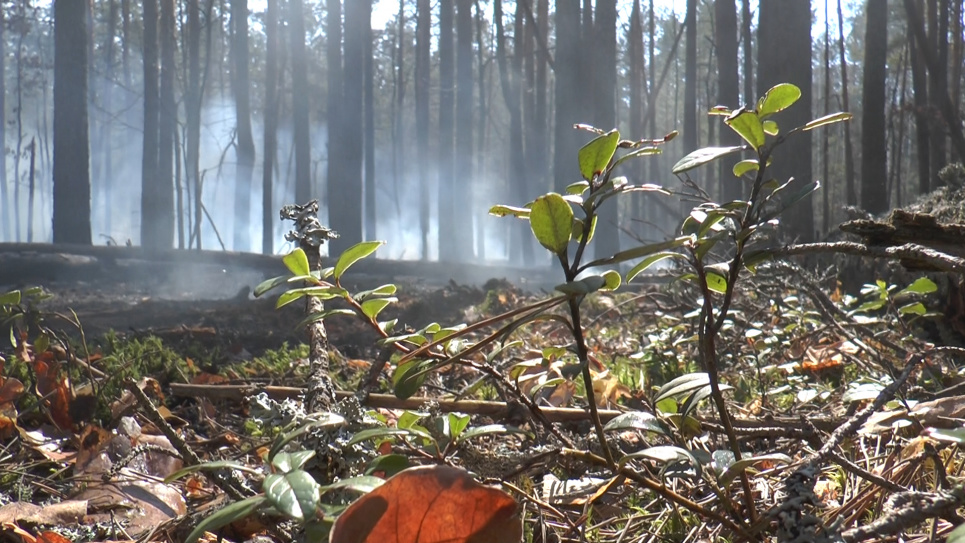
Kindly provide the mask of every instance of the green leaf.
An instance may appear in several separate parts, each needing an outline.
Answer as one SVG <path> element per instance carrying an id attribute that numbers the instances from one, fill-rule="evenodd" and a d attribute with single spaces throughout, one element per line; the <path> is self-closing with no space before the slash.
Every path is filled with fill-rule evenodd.
<path id="1" fill-rule="evenodd" d="M 268 457 L 273 458 L 291 441 L 305 434 L 309 431 L 315 429 L 329 430 L 343 426 L 345 422 L 344 418 L 334 413 L 326 412 L 322 413 L 313 413 L 310 420 L 291 432 L 278 437 L 269 452 Z"/>
<path id="2" fill-rule="evenodd" d="M 410 437 L 428 440 L 432 440 L 432 436 L 424 431 L 413 428 L 370 428 L 356 433 L 345 446 L 350 446 L 368 440 L 380 440 L 391 437 Z"/>
<path id="3" fill-rule="evenodd" d="M 741 151 L 743 146 L 732 146 L 730 147 L 708 147 L 696 150 L 690 153 L 676 163 L 672 169 L 672 174 L 680 174 L 727 155 Z"/>
<path id="4" fill-rule="evenodd" d="M 302 470 L 295 470 L 284 474 L 272 474 L 266 477 L 263 483 L 263 490 L 268 501 L 279 511 L 289 517 L 298 521 L 302 521 L 313 516 L 320 500 L 320 487 L 310 474 Z"/>
<path id="5" fill-rule="evenodd" d="M 595 260 L 585 265 L 586 268 L 615 264 L 643 257 L 677 247 L 679 247 L 693 241 L 693 236 L 681 236 L 676 238 L 664 241 L 641 246 L 619 252 L 611 256 Z"/>
<path id="6" fill-rule="evenodd" d="M 625 465 L 628 460 L 635 459 L 647 459 L 667 464 L 682 461 L 691 464 L 699 477 L 702 470 L 701 464 L 692 453 L 680 447 L 668 445 L 661 445 L 652 447 L 624 456 L 620 461 L 621 466 Z"/>
<path id="7" fill-rule="evenodd" d="M 759 99 L 757 107 L 757 112 L 762 118 L 781 111 L 794 104 L 801 96 L 801 90 L 795 85 L 788 83 L 781 83 L 771 88 Z"/>
<path id="8" fill-rule="evenodd" d="M 313 287 L 308 287 L 289 290 L 281 294 L 276 302 L 276 308 L 280 308 L 305 296 L 310 296 L 325 300 L 344 297 L 349 293 L 344 289 L 333 286 L 317 286 Z"/>
<path id="9" fill-rule="evenodd" d="M 725 275 L 715 270 L 707 269 L 706 274 L 707 286 L 710 290 L 721 294 L 725 294 L 727 290 L 727 279 Z"/>
<path id="10" fill-rule="evenodd" d="M 604 427 L 604 431 L 642 430 L 657 433 L 662 435 L 669 436 L 669 432 L 656 416 L 648 412 L 637 411 L 622 414 L 609 421 Z"/>
<path id="11" fill-rule="evenodd" d="M 489 424 L 468 429 L 459 437 L 459 441 L 464 442 L 468 440 L 487 435 L 522 434 L 526 436 L 527 432 L 519 428 L 500 424 Z"/>
<path id="12" fill-rule="evenodd" d="M 666 398 L 681 397 L 710 384 L 708 374 L 701 372 L 682 375 L 672 380 L 661 387 L 653 401 L 655 404 Z"/>
<path id="13" fill-rule="evenodd" d="M 184 543 L 194 543 L 198 541 L 205 532 L 214 532 L 220 528 L 246 517 L 268 501 L 264 495 L 256 495 L 240 501 L 232 503 L 219 510 L 198 523 L 197 525 L 187 537 Z"/>
<path id="14" fill-rule="evenodd" d="M 607 133 L 595 138 L 581 148 L 578 155 L 581 174 L 585 180 L 590 181 L 597 175 L 604 171 L 612 158 L 618 145 L 620 136 L 619 131 L 614 129 Z"/>
<path id="15" fill-rule="evenodd" d="M 601 287 L 601 290 L 613 291 L 618 289 L 622 282 L 622 278 L 619 272 L 613 270 L 609 270 L 604 272 L 603 276 L 605 280 L 605 284 L 604 287 Z"/>
<path id="16" fill-rule="evenodd" d="M 343 479 L 331 484 L 323 486 L 321 490 L 324 492 L 335 490 L 348 490 L 363 494 L 370 492 L 385 483 L 385 479 L 368 475 Z M 387 455 L 378 458 L 396 457 L 402 455 Z"/>
<path id="17" fill-rule="evenodd" d="M 926 277 L 921 277 L 916 280 L 910 285 L 898 292 L 897 295 L 910 294 L 908 293 L 923 294 L 933 293 L 937 290 L 937 286 L 933 281 Z"/>
<path id="18" fill-rule="evenodd" d="M 345 271 L 359 260 L 368 256 L 375 252 L 379 247 L 385 243 L 384 241 L 369 241 L 365 242 L 361 242 L 345 250 L 340 256 L 334 268 L 333 275 L 337 281 L 343 275 Z"/>
<path id="19" fill-rule="evenodd" d="M 765 134 L 772 136 L 777 136 L 779 133 L 779 128 L 776 122 L 772 120 L 764 120 L 762 123 L 762 128 Z"/>
<path id="20" fill-rule="evenodd" d="M 375 298 L 364 301 L 361 305 L 361 309 L 364 315 L 374 320 L 378 314 L 387 306 L 391 303 L 398 301 L 398 299 L 394 297 L 389 297 L 385 298 Z"/>
<path id="21" fill-rule="evenodd" d="M 397 398 L 402 399 L 408 398 L 415 394 L 425 381 L 427 374 L 422 371 L 432 363 L 427 360 L 411 360 L 400 365 L 396 368 L 392 376 L 393 386 L 393 392 Z"/>
<path id="22" fill-rule="evenodd" d="M 733 170 L 735 177 L 742 177 L 743 175 L 752 171 L 757 172 L 760 167 L 759 161 L 755 159 L 747 159 L 739 162 L 734 165 Z"/>
<path id="23" fill-rule="evenodd" d="M 557 285 L 553 288 L 561 293 L 573 296 L 579 296 L 591 293 L 601 289 L 607 284 L 607 280 L 602 275 L 591 275 L 582 279 Z"/>
<path id="24" fill-rule="evenodd" d="M 290 271 L 295 275 L 310 275 L 311 272 L 306 253 L 300 248 L 296 248 L 296 249 L 283 257 L 283 262 Z"/>
<path id="25" fill-rule="evenodd" d="M 792 458 L 786 454 L 776 453 L 771 453 L 737 460 L 726 469 L 719 479 L 720 486 L 726 489 L 735 478 L 742 472 L 755 464 L 765 461 L 782 464 L 788 464 L 792 462 Z"/>
<path id="26" fill-rule="evenodd" d="M 253 292 L 254 296 L 258 297 L 280 285 L 287 283 L 290 277 L 291 276 L 280 276 L 269 279 L 262 282 L 256 286 Z"/>
<path id="27" fill-rule="evenodd" d="M 965 524 L 964 524 L 957 527 L 948 534 L 946 541 L 946 543 L 965 543 Z"/>
<path id="28" fill-rule="evenodd" d="M 565 190 L 566 194 L 571 195 L 582 195 L 586 190 L 590 188 L 590 182 L 583 180 L 576 182 L 571 184 L 567 186 Z"/>
<path id="29" fill-rule="evenodd" d="M 349 309 L 329 309 L 318 312 L 312 313 L 297 324 L 296 329 L 300 329 L 308 325 L 335 315 L 357 316 L 355 312 Z"/>
<path id="30" fill-rule="evenodd" d="M 906 314 L 925 315 L 927 311 L 926 307 L 920 302 L 916 302 L 903 306 L 898 309 L 899 314 L 906 315 Z"/>
<path id="31" fill-rule="evenodd" d="M 626 282 L 628 283 L 639 274 L 654 264 L 668 258 L 676 258 L 686 260 L 685 256 L 676 252 L 667 251 L 654 254 L 644 259 L 633 267 L 626 275 Z"/>
<path id="32" fill-rule="evenodd" d="M 277 472 L 286 473 L 302 468 L 306 462 L 316 455 L 315 450 L 303 450 L 291 453 L 285 452 L 281 452 L 274 455 L 271 459 L 271 463 Z"/>
<path id="33" fill-rule="evenodd" d="M 843 403 L 851 403 L 859 401 L 875 400 L 884 388 L 884 385 L 877 383 L 863 383 L 850 386 L 846 392 L 842 396 Z"/>
<path id="34" fill-rule="evenodd" d="M 760 116 L 756 112 L 741 108 L 733 113 L 730 117 L 726 118 L 724 122 L 747 142 L 753 149 L 758 150 L 765 144 L 765 134 Z"/>
<path id="35" fill-rule="evenodd" d="M 703 400 L 711 396 L 712 394 L 712 388 L 708 385 L 698 389 L 688 396 L 684 403 L 680 408 L 680 414 L 685 417 L 689 415 L 696 406 Z M 721 391 L 729 390 L 733 388 L 729 385 L 720 382 L 719 387 Z"/>
<path id="36" fill-rule="evenodd" d="M 383 472 L 386 478 L 390 477 L 410 466 L 409 460 L 405 455 L 397 454 L 380 455 L 372 460 L 368 465 L 365 471 L 366 475 L 371 475 L 377 472 Z M 380 482 L 385 480 L 376 477 Z"/>
<path id="37" fill-rule="evenodd" d="M 357 302 L 361 302 L 371 297 L 378 296 L 391 296 L 395 294 L 397 290 L 396 284 L 385 284 L 374 289 L 362 291 L 355 294 L 354 298 Z"/>
<path id="38" fill-rule="evenodd" d="M 644 156 L 650 156 L 660 154 L 662 153 L 662 149 L 652 146 L 648 147 L 644 147 L 636 149 L 617 158 L 614 163 L 614 167 L 628 160 Z"/>
<path id="39" fill-rule="evenodd" d="M 14 290 L 0 295 L 0 305 L 15 305 L 20 304 L 21 300 L 21 290 Z"/>
<path id="40" fill-rule="evenodd" d="M 450 413 L 448 417 L 450 437 L 453 439 L 458 439 L 460 435 L 464 432 L 470 421 L 470 416 L 458 413 Z"/>
<path id="41" fill-rule="evenodd" d="M 561 254 L 565 251 L 572 232 L 573 211 L 570 205 L 559 194 L 551 192 L 536 199 L 533 204 L 530 219 L 531 228 L 536 238 L 542 246 L 555 254 Z"/>
<path id="42" fill-rule="evenodd" d="M 528 219 L 530 215 L 531 211 L 529 208 L 504 205 L 494 205 L 489 210 L 489 214 L 499 217 L 510 215 L 523 219 Z"/>
<path id="43" fill-rule="evenodd" d="M 838 113 L 830 114 L 811 121 L 807 123 L 802 127 L 802 131 L 808 131 L 827 125 L 845 121 L 850 121 L 853 117 L 852 113 L 840 112 Z"/>

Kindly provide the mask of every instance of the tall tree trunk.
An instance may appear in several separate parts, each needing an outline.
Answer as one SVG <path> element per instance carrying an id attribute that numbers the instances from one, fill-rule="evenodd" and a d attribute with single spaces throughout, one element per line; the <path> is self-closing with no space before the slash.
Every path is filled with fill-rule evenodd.
<path id="1" fill-rule="evenodd" d="M 142 157 L 141 242 L 144 247 L 151 249 L 159 249 L 168 247 L 160 231 L 163 227 L 163 217 L 165 212 L 160 204 L 160 180 L 158 174 L 159 126 L 160 104 L 158 80 L 159 76 L 158 59 L 158 0 L 143 0 L 143 61 L 144 111 Z"/>
<path id="2" fill-rule="evenodd" d="M 482 157 L 487 147 L 486 129 L 487 129 L 488 110 L 487 91 L 488 87 L 487 68 L 484 56 L 486 46 L 483 40 L 483 34 L 484 18 L 482 9 L 478 0 L 474 0 L 476 25 L 477 59 L 477 67 L 478 71 L 477 80 L 478 108 L 477 136 L 476 141 L 478 156 Z M 480 221 L 476 230 L 476 250 L 477 258 L 483 261 L 487 259 L 486 244 L 486 221 Z M 487 160 L 477 160 L 476 181 L 488 179 L 490 170 Z"/>
<path id="3" fill-rule="evenodd" d="M 941 114 L 942 105 L 941 101 L 948 96 L 948 78 L 947 74 L 948 64 L 948 19 L 949 11 L 948 0 L 930 0 L 928 12 L 929 37 L 935 54 L 936 62 L 934 69 L 929 69 L 929 91 L 928 95 L 931 102 L 931 123 L 929 157 L 933 188 L 944 184 L 938 174 L 947 163 L 947 141 L 946 134 L 947 128 L 945 120 Z"/>
<path id="4" fill-rule="evenodd" d="M 53 242 L 91 245 L 89 153 L 87 106 L 88 75 L 87 71 L 88 53 L 87 41 L 89 37 L 87 12 L 88 3 L 75 0 L 54 0 L 54 149 L 53 172 Z"/>
<path id="5" fill-rule="evenodd" d="M 103 101 L 103 108 L 106 114 L 105 119 L 101 126 L 100 136 L 103 170 L 99 184 L 101 189 L 98 198 L 103 210 L 101 218 L 104 231 L 109 235 L 112 228 L 113 206 L 111 202 L 112 198 L 113 174 L 113 134 L 114 98 L 116 85 L 115 54 L 115 43 L 118 14 L 118 0 L 109 0 L 107 28 L 103 47 L 105 78 L 106 83 Z"/>
<path id="6" fill-rule="evenodd" d="M 267 0 L 265 23 L 266 45 L 266 59 L 263 154 L 262 183 L 262 254 L 273 254 L 274 228 L 274 218 L 277 214 L 273 201 L 273 170 L 277 151 L 278 101 L 278 80 L 279 48 L 278 34 L 279 0 Z"/>
<path id="7" fill-rule="evenodd" d="M 346 125 L 343 121 L 344 93 L 342 60 L 342 17 L 340 0 L 327 0 L 326 36 L 327 104 L 327 154 L 326 185 L 328 217 L 329 226 L 338 231 L 342 230 L 342 224 L 335 224 L 338 213 L 337 207 L 342 203 L 340 193 L 344 189 L 342 185 L 347 181 L 345 165 L 342 160 L 348 144 L 344 140 L 343 135 Z M 330 255 L 338 255 L 335 244 L 336 240 L 331 240 L 329 250 Z"/>
<path id="8" fill-rule="evenodd" d="M 395 196 L 394 200 L 396 208 L 397 221 L 401 224 L 403 220 L 400 202 L 401 198 L 401 191 L 399 187 L 403 180 L 405 173 L 405 163 L 404 159 L 405 151 L 404 107 L 405 89 L 404 55 L 405 35 L 405 0 L 399 0 L 399 9 L 397 19 L 397 43 L 395 52 L 394 81 L 393 90 L 394 94 L 392 122 L 393 126 L 393 139 L 392 143 L 393 161 L 393 181 L 395 189 Z"/>
<path id="9" fill-rule="evenodd" d="M 230 0 L 232 31 L 230 53 L 232 62 L 231 83 L 235 104 L 236 126 L 236 176 L 234 207 L 233 246 L 236 251 L 251 251 L 250 233 L 251 229 L 251 195 L 253 188 L 252 180 L 255 160 L 255 150 L 251 122 L 248 32 L 248 0 Z"/>
<path id="10" fill-rule="evenodd" d="M 596 86 L 594 100 L 596 107 L 594 123 L 601 129 L 608 130 L 616 127 L 617 58 L 616 53 L 616 0 L 597 0 L 595 19 L 595 62 L 594 79 Z M 596 257 L 601 258 L 614 254 L 620 250 L 619 233 L 621 218 L 619 199 L 613 199 L 608 207 L 603 208 L 597 224 L 595 250 Z"/>
<path id="11" fill-rule="evenodd" d="M 908 33 L 908 41 L 910 49 L 910 61 L 912 73 L 913 98 L 916 134 L 916 160 L 919 180 L 918 187 L 919 194 L 924 194 L 930 191 L 931 181 L 929 155 L 929 148 L 928 93 L 925 61 L 910 27 Z"/>
<path id="12" fill-rule="evenodd" d="M 161 61 L 159 87 L 160 109 L 158 129 L 159 137 L 157 180 L 157 192 L 158 204 L 162 212 L 159 216 L 157 236 L 159 247 L 171 248 L 175 229 L 174 188 L 174 155 L 178 113 L 174 90 L 176 76 L 175 53 L 175 0 L 160 0 L 160 27 L 159 42 L 161 53 Z"/>
<path id="13" fill-rule="evenodd" d="M 857 198 L 855 176 L 854 157 L 851 133 L 851 123 L 843 123 L 844 135 L 845 157 L 846 201 L 849 206 L 857 206 Z M 848 78 L 847 63 L 845 51 L 844 20 L 842 11 L 841 0 L 837 0 L 837 8 L 839 47 L 839 59 L 841 70 L 842 92 L 842 110 L 850 111 L 849 91 L 848 91 L 850 79 Z"/>
<path id="14" fill-rule="evenodd" d="M 743 49 L 743 75 L 744 91 L 743 104 L 754 104 L 756 100 L 753 81 L 753 60 L 751 20 L 750 0 L 741 0 L 741 38 Z"/>
<path id="15" fill-rule="evenodd" d="M 415 77 L 415 107 L 416 151 L 420 192 L 419 209 L 421 240 L 421 258 L 426 261 L 429 257 L 430 201 L 430 173 L 427 166 L 429 162 L 429 134 L 430 126 L 429 103 L 430 69 L 431 14 L 429 0 L 418 0 L 417 5 Z"/>
<path id="16" fill-rule="evenodd" d="M 201 29 L 199 0 L 187 0 L 187 37 L 186 41 L 188 70 L 185 93 L 186 133 L 185 164 L 186 182 L 188 188 L 194 195 L 194 204 L 195 208 L 193 231 L 189 238 L 188 247 L 192 245 L 191 239 L 196 236 L 195 247 L 201 249 L 199 216 L 201 207 L 200 192 L 200 138 L 202 79 L 200 63 L 200 51 Z"/>
<path id="17" fill-rule="evenodd" d="M 461 181 L 454 186 L 453 195 L 458 205 L 469 205 L 473 202 L 472 189 L 474 185 L 473 120 L 474 105 L 473 98 L 473 57 L 472 0 L 457 0 L 456 25 L 456 114 L 455 118 L 456 134 L 456 150 L 455 159 L 457 167 L 462 171 Z M 457 258 L 461 261 L 467 261 L 473 257 L 473 222 L 465 219 L 451 234 L 456 238 Z"/>
<path id="18" fill-rule="evenodd" d="M 580 87 L 586 78 L 582 77 L 580 68 L 581 52 L 580 27 L 580 10 L 577 2 L 559 2 L 556 6 L 555 108 L 554 143 L 555 147 L 553 171 L 554 183 L 557 187 L 563 187 L 579 173 L 576 158 L 580 143 L 579 135 L 573 128 L 574 124 L 585 121 L 580 116 L 579 111 L 581 102 Z"/>
<path id="19" fill-rule="evenodd" d="M 455 164 L 455 43 L 454 39 L 455 21 L 454 0 L 440 0 L 439 6 L 439 139 L 437 152 L 439 165 L 437 210 L 439 227 L 437 232 L 440 261 L 450 262 L 458 259 L 459 250 L 454 232 L 462 225 L 456 225 L 456 211 L 455 186 L 465 182 L 457 177 Z M 464 165 L 460 165 L 460 172 L 465 172 Z"/>
<path id="20" fill-rule="evenodd" d="M 374 33 L 369 24 L 371 17 L 371 0 L 367 0 L 368 7 L 367 26 L 362 32 L 364 37 L 364 131 L 364 228 L 364 235 L 366 239 L 376 239 L 377 218 L 376 211 L 376 186 L 375 133 L 374 80 L 375 64 L 373 50 Z"/>
<path id="21" fill-rule="evenodd" d="M 868 0 L 866 11 L 865 55 L 864 60 L 862 94 L 862 136 L 861 205 L 867 211 L 873 214 L 880 214 L 888 209 L 887 174 L 887 160 L 885 114 L 885 88 L 887 53 L 887 0 Z"/>
<path id="22" fill-rule="evenodd" d="M 830 180 L 830 151 L 829 146 L 830 130 L 823 130 L 821 135 L 822 141 L 821 153 L 822 173 L 822 178 L 825 184 L 822 191 L 822 225 L 821 234 L 826 235 L 830 232 L 831 216 L 831 208 L 830 204 L 831 192 L 835 189 Z M 824 9 L 825 29 L 823 55 L 823 116 L 831 113 L 831 80 L 830 57 L 830 29 L 828 0 L 824 0 Z"/>
<path id="23" fill-rule="evenodd" d="M 6 38 L 5 32 L 6 20 L 6 7 L 0 2 L 0 151 L 3 157 L 0 169 L 0 240 L 11 241 L 11 230 L 10 219 L 12 206 L 8 192 L 8 186 L 6 152 L 6 103 L 5 99 L 6 93 L 5 68 L 6 46 L 5 42 Z"/>
<path id="24" fill-rule="evenodd" d="M 950 93 L 953 100 L 953 105 L 956 115 L 960 109 L 961 99 L 961 86 L 963 74 L 963 63 L 965 63 L 965 47 L 963 47 L 963 2 L 957 1 L 951 4 L 952 9 L 951 20 L 951 28 L 950 35 L 952 39 L 951 48 Z M 965 157 L 958 156 L 956 160 L 961 161 L 965 160 Z"/>
<path id="25" fill-rule="evenodd" d="M 715 0 L 715 42 L 717 54 L 718 74 L 718 83 L 717 104 L 735 108 L 739 106 L 738 45 L 737 11 L 734 0 Z M 732 171 L 734 160 L 721 160 L 719 164 L 719 176 L 721 201 L 726 202 L 741 199 L 744 195 L 742 180 L 734 178 Z M 721 146 L 739 145 L 739 138 L 731 129 L 721 129 L 719 140 Z"/>
<path id="26" fill-rule="evenodd" d="M 340 164 L 340 177 L 328 180 L 329 186 L 328 195 L 330 224 L 341 236 L 331 241 L 331 252 L 336 255 L 362 241 L 363 220 L 362 216 L 363 180 L 362 172 L 364 145 L 363 134 L 363 104 L 364 80 L 362 68 L 364 64 L 364 42 L 370 34 L 371 0 L 352 0 L 345 3 L 344 66 L 352 68 L 343 70 L 343 99 L 340 115 L 340 131 L 336 132 L 341 143 L 342 154 L 334 156 Z"/>
<path id="27" fill-rule="evenodd" d="M 311 200 L 315 193 L 311 172 L 310 120 L 309 93 L 305 47 L 304 9 L 302 0 L 289 0 L 289 23 L 291 35 L 292 103 L 293 127 L 293 141 L 295 161 L 295 202 L 301 206 Z"/>
<path id="28" fill-rule="evenodd" d="M 809 2 L 785 2 L 781 0 L 761 0 L 759 7 L 758 46 L 758 94 L 762 95 L 775 84 L 786 82 L 794 84 L 800 88 L 802 94 L 798 102 L 782 114 L 781 123 L 785 131 L 805 124 L 812 119 L 812 81 L 810 7 Z M 813 180 L 811 154 L 811 132 L 804 132 L 788 140 L 775 151 L 774 164 L 768 171 L 778 179 L 783 180 L 794 178 L 789 195 Z M 806 243 L 814 238 L 813 202 L 811 198 L 804 198 L 785 212 L 785 224 L 790 227 L 789 233 Z"/>
<path id="29" fill-rule="evenodd" d="M 642 13 L 640 0 L 634 0 L 632 5 L 627 40 L 629 72 L 629 139 L 640 139 L 644 137 L 644 99 L 646 84 L 643 44 L 643 33 L 641 19 Z M 642 183 L 643 173 L 643 161 L 635 160 L 628 165 L 631 182 L 636 183 Z M 634 205 L 632 213 L 634 219 L 641 220 L 645 214 L 644 206 L 645 198 L 638 195 L 633 201 Z"/>
<path id="30" fill-rule="evenodd" d="M 697 13 L 698 5 L 697 0 L 687 0 L 687 9 L 685 19 L 685 38 L 686 44 L 684 102 L 683 140 L 686 153 L 696 150 L 699 144 L 696 100 L 697 78 Z"/>

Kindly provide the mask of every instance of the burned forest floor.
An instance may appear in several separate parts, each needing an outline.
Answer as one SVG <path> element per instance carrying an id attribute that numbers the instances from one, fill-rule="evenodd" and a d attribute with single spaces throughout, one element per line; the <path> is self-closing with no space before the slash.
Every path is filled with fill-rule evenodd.
<path id="1" fill-rule="evenodd" d="M 366 507 L 386 507 L 400 525 L 438 531 L 451 541 L 481 541 L 573 542 L 672 541 L 931 541 L 947 537 L 965 521 L 965 297 L 959 274 L 947 269 L 897 267 L 850 256 L 815 262 L 774 259 L 741 278 L 716 338 L 716 388 L 702 363 L 701 294 L 687 279 L 633 282 L 616 291 L 560 296 L 552 272 L 479 265 L 442 267 L 431 263 L 360 260 L 338 283 L 361 300 L 388 299 L 384 311 L 331 298 L 324 308 L 357 313 L 326 318 L 331 374 L 340 401 L 324 413 L 307 411 L 301 401 L 317 356 L 306 345 L 304 298 L 276 309 L 281 289 L 254 298 L 257 284 L 287 271 L 280 258 L 220 253 L 150 255 L 129 247 L 71 248 L 0 243 L 0 306 L 5 344 L 0 349 L 0 541 L 216 541 L 368 541 L 388 537 Z M 588 366 L 578 365 L 567 301 L 579 297 Z M 478 513 L 465 527 L 428 505 L 439 502 Z M 221 472 L 180 470 L 215 461 Z"/>

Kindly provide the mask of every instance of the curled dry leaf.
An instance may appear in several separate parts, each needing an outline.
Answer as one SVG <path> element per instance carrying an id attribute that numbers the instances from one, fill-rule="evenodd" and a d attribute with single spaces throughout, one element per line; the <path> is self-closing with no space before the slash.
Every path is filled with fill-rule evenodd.
<path id="1" fill-rule="evenodd" d="M 426 466 L 407 469 L 392 477 L 383 485 L 356 501 L 337 520 L 330 534 L 330 543 L 516 543 L 522 539 L 522 525 L 517 513 L 517 504 L 514 498 L 501 490 L 479 484 L 466 471 L 446 466 Z"/>

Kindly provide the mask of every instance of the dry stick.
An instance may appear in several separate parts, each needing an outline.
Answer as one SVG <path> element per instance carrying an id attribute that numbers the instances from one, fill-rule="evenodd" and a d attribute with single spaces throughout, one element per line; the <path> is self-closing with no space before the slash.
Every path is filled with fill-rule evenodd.
<path id="1" fill-rule="evenodd" d="M 203 462 L 186 443 L 163 418 L 151 401 L 132 379 L 127 384 L 128 389 L 136 399 L 138 404 L 144 411 L 145 416 L 158 428 L 159 428 L 172 445 L 180 453 L 187 466 L 199 465 Z M 237 488 L 233 482 L 221 472 L 213 472 L 213 479 L 215 484 L 231 497 L 237 500 L 241 500 L 248 497 L 244 491 Z"/>
<path id="2" fill-rule="evenodd" d="M 826 252 L 838 253 L 879 258 L 900 259 L 910 259 L 929 264 L 941 271 L 956 273 L 965 275 L 965 259 L 946 254 L 919 244 L 909 243 L 901 245 L 884 247 L 880 246 L 870 246 L 855 242 L 831 242 L 827 243 L 817 243 L 797 244 L 768 249 L 765 251 L 775 256 L 782 256 L 821 253 Z"/>
<path id="3" fill-rule="evenodd" d="M 965 504 L 965 488 L 957 487 L 947 492 L 934 493 L 914 492 L 902 492 L 891 497 L 888 502 L 893 512 L 869 524 L 848 530 L 841 534 L 842 539 L 848 543 L 853 543 L 873 538 L 879 539 L 883 536 L 897 533 L 930 518 L 936 518 Z"/>

